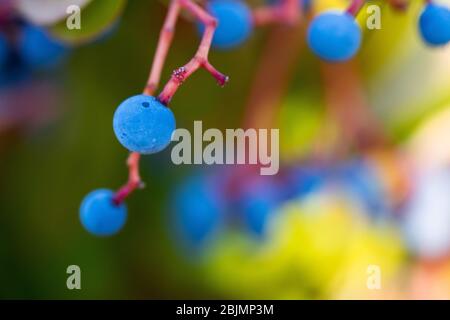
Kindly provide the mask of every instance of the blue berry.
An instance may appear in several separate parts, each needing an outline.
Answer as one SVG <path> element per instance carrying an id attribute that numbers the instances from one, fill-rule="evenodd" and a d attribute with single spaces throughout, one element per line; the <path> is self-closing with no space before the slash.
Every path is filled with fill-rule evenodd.
<path id="1" fill-rule="evenodd" d="M 67 48 L 63 45 L 50 37 L 45 31 L 35 26 L 28 25 L 24 27 L 19 46 L 19 50 L 23 60 L 29 66 L 37 68 L 48 68 L 58 64 L 63 60 L 67 53 Z"/>
<path id="2" fill-rule="evenodd" d="M 347 13 L 333 11 L 329 11 L 321 14 L 314 19 L 309 27 L 307 38 L 308 44 L 312 51 L 321 58 L 330 62 L 341 62 L 351 59 L 359 50 L 361 43 L 361 30 L 359 26 L 352 15 Z"/>
<path id="3" fill-rule="evenodd" d="M 11 87 L 20 84 L 29 80 L 30 75 L 30 71 L 28 67 L 18 61 L 15 60 L 13 55 L 12 59 L 8 59 L 7 63 L 5 65 L 1 71 L 0 69 L 0 88 L 5 87 Z"/>
<path id="4" fill-rule="evenodd" d="M 216 233 L 222 223 L 224 215 L 224 200 L 215 180 L 203 175 L 198 175 L 190 178 L 181 185 L 177 190 L 174 196 L 173 209 L 174 226 L 178 237 L 182 244 L 191 248 L 196 248 L 201 246 Z"/>
<path id="5" fill-rule="evenodd" d="M 171 141 L 171 136 L 175 129 L 176 125 L 174 116 L 171 110 L 165 106 L 154 97 L 145 95 L 138 95 L 129 98 L 120 104 L 114 115 L 113 126 L 116 137 L 123 146 L 131 151 L 146 154 L 156 153 L 166 148 Z"/>
<path id="6" fill-rule="evenodd" d="M 289 198 L 294 197 L 299 197 L 301 198 L 310 194 L 316 191 L 325 185 L 328 177 L 328 173 L 326 169 L 322 168 L 311 167 L 305 166 L 293 168 L 288 172 L 287 191 Z"/>
<path id="7" fill-rule="evenodd" d="M 252 13 L 248 6 L 243 2 L 239 0 L 213 0 L 207 3 L 208 10 L 218 21 L 218 26 L 214 35 L 213 41 L 212 43 L 214 47 L 221 49 L 229 49 L 238 46 L 247 40 L 251 34 L 253 28 Z M 198 24 L 199 33 L 203 33 L 204 29 L 204 24 Z"/>
<path id="8" fill-rule="evenodd" d="M 269 220 L 279 205 L 281 197 L 280 195 L 278 186 L 271 181 L 261 178 L 247 184 L 242 192 L 238 205 L 242 215 L 243 221 L 248 230 L 259 236 L 264 235 Z"/>
<path id="9" fill-rule="evenodd" d="M 85 229 L 91 233 L 98 236 L 108 236 L 113 235 L 120 231 L 126 222 L 127 216 L 127 209 L 124 204 L 116 205 L 113 201 L 114 192 L 106 189 L 101 189 L 90 192 L 83 200 L 80 209 L 80 220 Z"/>
<path id="10" fill-rule="evenodd" d="M 8 48 L 8 44 L 6 39 L 1 33 L 0 36 L 0 71 L 2 68 L 6 63 L 6 62 L 8 55 L 9 50 Z"/>
<path id="11" fill-rule="evenodd" d="M 447 44 L 450 40 L 450 10 L 446 7 L 431 3 L 428 3 L 425 7 L 420 16 L 419 21 L 419 28 L 422 36 L 425 42 L 431 46 L 441 46 Z"/>
<path id="12" fill-rule="evenodd" d="M 365 161 L 358 159 L 350 162 L 338 169 L 338 179 L 343 187 L 362 204 L 367 213 L 374 217 L 378 217 L 382 216 L 387 212 L 388 206 L 387 195 L 385 194 L 381 184 L 377 177 L 373 167 L 371 166 Z"/>

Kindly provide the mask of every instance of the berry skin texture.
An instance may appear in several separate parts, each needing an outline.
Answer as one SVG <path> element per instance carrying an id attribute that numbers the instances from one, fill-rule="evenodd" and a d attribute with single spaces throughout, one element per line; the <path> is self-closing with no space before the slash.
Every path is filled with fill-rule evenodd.
<path id="1" fill-rule="evenodd" d="M 419 28 L 423 39 L 428 45 L 433 46 L 442 46 L 447 44 L 450 40 L 450 9 L 440 5 L 429 3 L 425 7 L 420 16 L 419 21 Z"/>
<path id="2" fill-rule="evenodd" d="M 80 209 L 80 219 L 82 224 L 87 231 L 97 236 L 110 236 L 119 232 L 125 224 L 127 217 L 127 209 L 124 204 L 116 205 L 113 201 L 114 192 L 106 189 L 98 189 L 88 194 L 83 200 Z"/>
<path id="3" fill-rule="evenodd" d="M 171 110 L 160 102 L 154 97 L 146 95 L 138 95 L 129 98 L 120 104 L 114 115 L 113 124 L 113 128 L 116 136 L 120 143 L 126 148 L 131 151 L 143 154 L 151 154 L 159 152 L 166 148 L 170 144 L 172 134 L 176 127 L 176 123 L 175 118 Z"/>
<path id="4" fill-rule="evenodd" d="M 342 62 L 351 59 L 359 50 L 361 43 L 361 30 L 359 26 L 352 15 L 346 13 L 334 11 L 329 11 L 319 15 L 314 19 L 309 27 L 307 38 L 308 44 L 312 51 L 321 58 L 326 61 L 333 62 Z"/>
<path id="5" fill-rule="evenodd" d="M 1 33 L 0 35 L 0 70 L 6 63 L 6 62 L 8 55 L 8 44 L 6 39 Z"/>
<path id="6" fill-rule="evenodd" d="M 53 39 L 43 30 L 34 26 L 29 25 L 24 27 L 19 45 L 20 54 L 24 62 L 31 67 L 44 69 L 49 68 L 58 64 L 62 61 L 67 54 L 68 50 L 65 46 Z"/>
<path id="7" fill-rule="evenodd" d="M 250 8 L 243 2 L 239 0 L 213 0 L 207 3 L 207 10 L 218 20 L 218 26 L 214 35 L 212 44 L 215 48 L 222 49 L 231 49 L 240 45 L 246 41 L 252 33 L 253 27 L 252 14 Z M 203 33 L 204 29 L 203 24 L 198 24 L 199 33 Z"/>

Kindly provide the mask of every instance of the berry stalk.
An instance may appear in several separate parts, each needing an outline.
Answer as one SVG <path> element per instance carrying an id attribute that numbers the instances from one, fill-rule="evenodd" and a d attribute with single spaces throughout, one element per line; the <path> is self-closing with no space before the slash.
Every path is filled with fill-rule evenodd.
<path id="1" fill-rule="evenodd" d="M 198 20 L 206 26 L 198 49 L 194 57 L 184 66 L 176 69 L 158 97 L 158 100 L 165 105 L 168 105 L 176 92 L 183 82 L 197 70 L 203 68 L 211 74 L 221 86 L 225 85 L 229 78 L 216 69 L 209 61 L 209 53 L 216 28 L 218 24 L 217 20 L 200 6 L 191 0 L 172 0 L 169 5 L 168 12 L 161 30 L 155 55 L 153 60 L 151 70 L 143 94 L 153 96 L 159 85 L 163 68 L 170 48 L 173 40 L 176 25 L 181 9 L 187 10 Z M 301 11 L 298 0 L 284 0 L 280 5 L 257 9 L 254 14 L 255 24 L 258 25 L 268 24 L 276 22 L 293 25 L 298 22 Z M 120 204 L 131 194 L 137 189 L 143 186 L 139 172 L 139 163 L 141 155 L 136 152 L 132 152 L 129 156 L 127 162 L 129 170 L 129 177 L 127 183 L 118 190 L 114 196 L 114 203 Z"/>
<path id="2" fill-rule="evenodd" d="M 185 65 L 175 70 L 170 79 L 158 97 L 161 103 L 168 105 L 174 95 L 183 82 L 199 69 L 202 68 L 206 69 L 216 80 L 221 87 L 226 84 L 229 78 L 220 72 L 211 65 L 208 59 L 208 57 L 214 34 L 218 24 L 218 21 L 211 15 L 198 5 L 190 0 L 178 0 L 179 5 L 193 14 L 200 22 L 204 24 L 205 28 L 199 47 L 194 57 Z"/>
<path id="3" fill-rule="evenodd" d="M 352 2 L 348 8 L 346 12 L 354 16 L 357 16 L 360 10 L 361 10 L 365 3 L 365 0 L 352 0 Z"/>
<path id="4" fill-rule="evenodd" d="M 180 5 L 178 0 L 172 0 L 170 5 L 168 11 L 164 24 L 159 37 L 157 48 L 152 65 L 148 81 L 144 90 L 144 94 L 149 95 L 153 95 L 158 87 L 160 80 L 163 68 L 167 57 L 168 52 L 172 43 L 173 38 L 177 21 L 180 11 Z"/>
<path id="5" fill-rule="evenodd" d="M 136 152 L 131 152 L 127 160 L 127 164 L 129 169 L 129 178 L 127 183 L 118 190 L 115 194 L 113 198 L 113 202 L 117 205 L 123 203 L 126 198 L 137 189 L 143 187 L 143 183 L 141 180 L 139 170 L 139 164 L 141 155 Z"/>
<path id="6" fill-rule="evenodd" d="M 263 6 L 254 10 L 253 16 L 254 26 L 262 26 L 277 23 L 292 25 L 295 25 L 298 21 L 300 17 L 301 13 L 301 9 L 300 4 L 298 0 L 283 0 L 281 4 L 273 6 Z"/>
<path id="7" fill-rule="evenodd" d="M 360 150 L 365 150 L 381 146 L 386 146 L 388 143 L 375 116 L 371 113 L 369 104 L 366 97 L 358 69 L 357 61 L 354 60 L 339 64 L 321 63 L 321 71 L 325 93 L 325 100 L 330 116 L 337 120 L 343 135 L 342 141 L 347 141 L 347 148 L 356 148 Z"/>
<path id="8" fill-rule="evenodd" d="M 173 38 L 176 25 L 181 9 L 184 8 L 189 11 L 206 26 L 203 38 L 196 55 L 187 65 L 174 71 L 171 79 L 168 83 L 160 96 L 161 102 L 167 105 L 173 95 L 184 80 L 199 68 L 203 67 L 215 77 L 220 85 L 224 85 L 229 79 L 214 68 L 208 61 L 208 55 L 215 29 L 217 25 L 217 21 L 199 6 L 190 0 L 172 0 L 169 7 L 162 30 L 161 30 L 156 52 L 153 61 L 149 77 L 145 88 L 143 92 L 146 95 L 153 95 L 158 88 L 162 72 Z M 114 195 L 113 200 L 116 205 L 123 203 L 125 199 L 137 189 L 143 186 L 140 176 L 139 170 L 140 154 L 136 152 L 131 152 L 127 160 L 127 164 L 129 169 L 129 177 L 127 183 L 120 188 Z M 184 71 L 189 69 L 189 73 Z"/>
<path id="9" fill-rule="evenodd" d="M 406 10 L 409 4 L 409 0 L 389 0 L 388 2 L 390 6 L 397 10 L 402 10 L 400 11 Z"/>

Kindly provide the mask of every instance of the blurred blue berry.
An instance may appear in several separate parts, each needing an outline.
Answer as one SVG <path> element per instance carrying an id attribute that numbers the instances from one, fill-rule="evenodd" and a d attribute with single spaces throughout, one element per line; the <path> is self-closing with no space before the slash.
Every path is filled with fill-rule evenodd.
<path id="1" fill-rule="evenodd" d="M 419 28 L 422 36 L 425 42 L 431 46 L 441 46 L 447 44 L 450 40 L 450 9 L 440 5 L 429 3 L 425 7 L 420 16 L 419 21 Z"/>
<path id="2" fill-rule="evenodd" d="M 174 195 L 173 202 L 173 222 L 177 236 L 184 246 L 192 248 L 197 248 L 202 246 L 220 227 L 223 221 L 225 204 L 219 186 L 215 183 L 215 180 L 203 175 L 197 175 L 190 178 L 179 186 Z"/>
<path id="3" fill-rule="evenodd" d="M 366 212 L 370 214 L 373 218 L 382 216 L 387 212 L 388 206 L 388 200 L 374 170 L 366 161 L 358 159 L 350 162 L 338 169 L 338 179 L 343 188 L 345 188 L 358 202 L 362 204 Z"/>
<path id="4" fill-rule="evenodd" d="M 114 192 L 106 189 L 101 189 L 90 192 L 83 200 L 80 209 L 80 219 L 82 224 L 87 231 L 97 236 L 109 236 L 115 234 L 121 230 L 125 223 L 127 218 L 127 209 L 124 204 L 116 205 L 113 201 Z"/>
<path id="5" fill-rule="evenodd" d="M 30 75 L 30 71 L 28 67 L 21 63 L 15 60 L 13 55 L 11 60 L 8 60 L 6 64 L 0 72 L 0 88 L 6 87 L 10 87 L 18 85 L 23 83 L 29 80 Z"/>
<path id="6" fill-rule="evenodd" d="M 129 98 L 120 104 L 114 115 L 113 126 L 116 137 L 123 146 L 131 151 L 146 154 L 150 154 L 158 152 L 166 148 L 171 141 L 171 137 L 176 127 L 175 119 L 171 110 L 160 102 L 155 97 L 144 95 L 138 95 Z"/>
<path id="7" fill-rule="evenodd" d="M 241 213 L 244 224 L 248 230 L 257 235 L 263 236 L 267 228 L 267 224 L 270 218 L 278 207 L 281 199 L 279 188 L 275 183 L 264 178 L 260 178 L 250 183 L 245 186 L 238 202 L 239 212 Z"/>
<path id="8" fill-rule="evenodd" d="M 308 44 L 312 51 L 322 59 L 331 62 L 341 62 L 351 59 L 359 50 L 361 43 L 361 30 L 354 17 L 350 14 L 343 12 L 330 11 L 321 14 L 314 19 L 309 27 L 307 38 Z"/>
<path id="9" fill-rule="evenodd" d="M 290 169 L 288 173 L 287 186 L 287 198 L 295 197 L 303 197 L 308 195 L 316 191 L 326 184 L 328 176 L 328 172 L 325 168 L 321 168 L 310 166 L 303 166 Z"/>
<path id="10" fill-rule="evenodd" d="M 24 62 L 30 66 L 36 68 L 49 68 L 58 64 L 64 59 L 68 51 L 67 47 L 53 39 L 42 29 L 36 26 L 26 25 L 23 30 L 19 45 L 19 50 Z"/>
<path id="11" fill-rule="evenodd" d="M 2 68 L 6 63 L 8 56 L 9 49 L 8 47 L 8 43 L 5 37 L 1 34 L 0 35 L 0 73 L 2 69 Z"/>
<path id="12" fill-rule="evenodd" d="M 218 21 L 218 26 L 214 35 L 213 42 L 213 46 L 220 49 L 229 49 L 240 45 L 248 39 L 253 29 L 252 14 L 250 9 L 243 1 L 237 0 L 213 0 L 208 2 L 207 6 L 208 10 Z M 198 28 L 200 33 L 203 33 L 204 29 L 204 25 L 199 23 Z"/>

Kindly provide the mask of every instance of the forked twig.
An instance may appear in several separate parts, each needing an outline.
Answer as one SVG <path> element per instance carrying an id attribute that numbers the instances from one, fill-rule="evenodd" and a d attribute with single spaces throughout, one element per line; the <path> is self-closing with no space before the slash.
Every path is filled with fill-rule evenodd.
<path id="1" fill-rule="evenodd" d="M 183 82 L 199 69 L 203 68 L 207 71 L 215 78 L 219 85 L 223 86 L 228 82 L 229 78 L 220 72 L 210 63 L 208 58 L 213 39 L 214 34 L 218 24 L 217 20 L 199 5 L 191 0 L 171 0 L 166 18 L 159 38 L 156 52 L 153 61 L 149 77 L 143 92 L 146 95 L 154 95 L 159 85 L 162 72 L 174 35 L 176 25 L 181 9 L 187 10 L 198 20 L 203 24 L 205 28 L 198 50 L 192 59 L 185 65 L 177 69 L 173 72 L 171 77 L 159 95 L 158 100 L 165 105 L 168 105 L 176 92 Z M 268 24 L 274 22 L 294 24 L 298 21 L 300 14 L 298 0 L 284 0 L 279 6 L 265 7 L 256 10 L 254 15 L 255 25 Z M 129 170 L 129 175 L 128 182 L 117 191 L 114 197 L 114 202 L 118 204 L 122 203 L 133 191 L 143 186 L 139 172 L 139 163 L 141 155 L 133 151 L 129 156 L 127 162 Z"/>

